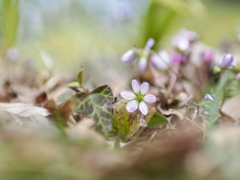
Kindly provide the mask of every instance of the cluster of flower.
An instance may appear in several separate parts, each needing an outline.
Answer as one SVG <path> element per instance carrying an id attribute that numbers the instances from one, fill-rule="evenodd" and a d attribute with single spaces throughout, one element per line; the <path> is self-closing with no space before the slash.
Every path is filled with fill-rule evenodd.
<path id="1" fill-rule="evenodd" d="M 162 50 L 158 52 L 151 50 L 155 43 L 154 39 L 150 38 L 143 49 L 137 48 L 131 49 L 126 52 L 122 57 L 122 62 L 128 64 L 137 63 L 138 70 L 142 73 L 150 66 L 152 66 L 160 70 L 168 70 L 172 63 L 183 65 L 188 61 L 190 53 L 194 43 L 200 39 L 197 33 L 185 29 L 181 29 L 176 35 L 172 37 L 172 43 L 173 51 L 170 55 L 166 50 Z M 140 112 L 145 116 L 148 112 L 148 108 L 146 103 L 156 103 L 156 97 L 151 94 L 146 94 L 149 88 L 149 83 L 145 82 L 140 85 L 136 80 L 132 80 L 132 87 L 134 92 L 123 91 L 121 94 L 122 97 L 131 101 L 127 104 L 126 108 L 130 113 L 134 111 L 139 108 Z M 232 67 L 234 58 L 232 54 L 225 54 L 222 59 L 222 60 L 217 66 L 217 73 Z M 201 58 L 204 64 L 213 65 L 215 61 L 215 52 L 209 49 L 204 49 L 201 53 Z M 214 101 L 214 96 L 210 94 L 206 94 L 204 98 L 207 98 Z"/>

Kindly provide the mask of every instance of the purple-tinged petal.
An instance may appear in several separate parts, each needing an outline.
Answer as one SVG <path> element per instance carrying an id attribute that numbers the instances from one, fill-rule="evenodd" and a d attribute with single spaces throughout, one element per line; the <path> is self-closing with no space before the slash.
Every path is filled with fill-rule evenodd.
<path id="1" fill-rule="evenodd" d="M 142 57 L 139 61 L 138 66 L 140 72 L 141 72 L 145 71 L 147 66 L 147 62 L 146 57 Z"/>
<path id="2" fill-rule="evenodd" d="M 146 82 L 145 82 L 141 84 L 140 89 L 141 94 L 144 95 L 148 92 L 149 88 L 149 84 Z"/>
<path id="3" fill-rule="evenodd" d="M 148 109 L 147 105 L 143 102 L 140 102 L 139 107 L 140 110 L 143 115 L 146 115 L 148 113 Z"/>
<path id="4" fill-rule="evenodd" d="M 181 35 L 188 39 L 190 42 L 193 42 L 199 39 L 199 37 L 197 33 L 193 31 L 190 31 L 186 29 L 181 29 L 179 33 L 179 35 Z"/>
<path id="5" fill-rule="evenodd" d="M 150 50 L 153 46 L 155 43 L 154 39 L 153 38 L 149 38 L 146 44 L 144 49 L 146 50 Z"/>
<path id="6" fill-rule="evenodd" d="M 212 64 L 214 60 L 215 56 L 214 52 L 210 50 L 207 50 L 203 51 L 201 55 L 202 55 L 202 59 L 205 63 L 210 64 Z"/>
<path id="7" fill-rule="evenodd" d="M 210 94 L 205 94 L 204 99 L 211 99 L 209 100 L 214 101 L 215 98 L 214 95 Z"/>
<path id="8" fill-rule="evenodd" d="M 177 52 L 176 52 L 172 55 L 171 59 L 172 57 L 172 62 L 177 63 L 183 65 L 186 61 L 186 57 L 183 55 Z"/>
<path id="9" fill-rule="evenodd" d="M 166 70 L 168 67 L 169 66 L 168 63 L 165 62 L 159 55 L 155 54 L 153 54 L 150 59 L 150 61 L 153 65 L 154 66 L 159 69 L 162 70 Z"/>
<path id="10" fill-rule="evenodd" d="M 139 84 L 137 80 L 133 79 L 131 83 L 132 84 L 132 88 L 135 93 L 138 93 L 140 88 Z"/>
<path id="11" fill-rule="evenodd" d="M 148 103 L 151 104 L 156 102 L 156 97 L 155 96 L 151 94 L 146 94 L 148 95 L 145 95 L 143 100 Z"/>
<path id="12" fill-rule="evenodd" d="M 166 50 L 162 50 L 158 53 L 159 55 L 165 62 L 169 64 L 170 62 L 170 57 L 167 51 Z"/>
<path id="13" fill-rule="evenodd" d="M 128 50 L 127 52 L 123 54 L 122 58 L 122 62 L 127 63 L 132 63 L 136 58 L 138 56 L 137 53 L 132 50 Z"/>
<path id="14" fill-rule="evenodd" d="M 138 107 L 138 102 L 135 100 L 131 101 L 127 104 L 126 108 L 127 110 L 127 111 L 131 113 L 135 111 Z"/>
<path id="15" fill-rule="evenodd" d="M 136 97 L 134 93 L 128 91 L 124 91 L 119 94 L 125 99 L 130 100 L 134 100 L 135 98 Z"/>
<path id="16" fill-rule="evenodd" d="M 225 68 L 227 68 L 231 66 L 233 62 L 234 58 L 232 54 L 226 54 L 223 58 L 221 63 L 220 66 L 220 67 Z"/>

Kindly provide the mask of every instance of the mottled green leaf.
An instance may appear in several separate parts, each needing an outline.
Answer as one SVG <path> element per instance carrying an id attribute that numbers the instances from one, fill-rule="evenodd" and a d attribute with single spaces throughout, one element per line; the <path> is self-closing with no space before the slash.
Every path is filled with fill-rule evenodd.
<path id="1" fill-rule="evenodd" d="M 140 124 L 141 114 L 137 109 L 134 113 L 129 113 L 126 108 L 126 106 L 129 101 L 124 99 L 123 99 L 118 102 L 114 104 L 113 108 L 114 113 L 113 126 L 113 132 L 118 133 L 121 139 L 127 139 L 133 135 L 138 129 Z"/>
<path id="2" fill-rule="evenodd" d="M 82 116 L 94 119 L 96 122 L 96 126 L 97 130 L 101 131 L 107 136 L 109 132 L 110 132 L 112 128 L 113 110 L 112 111 L 113 95 L 111 89 L 108 85 L 104 85 L 104 86 L 99 87 L 94 90 L 89 94 L 82 92 L 77 94 L 78 100 L 78 104 L 76 108 L 76 112 L 82 115 Z"/>
<path id="3" fill-rule="evenodd" d="M 154 128 L 158 127 L 162 125 L 166 125 L 168 122 L 167 118 L 161 113 L 156 111 L 151 112 L 153 113 L 149 113 L 149 117 L 148 114 L 145 118 L 148 123 L 148 127 L 150 128 Z M 146 119 L 148 118 L 149 120 Z"/>

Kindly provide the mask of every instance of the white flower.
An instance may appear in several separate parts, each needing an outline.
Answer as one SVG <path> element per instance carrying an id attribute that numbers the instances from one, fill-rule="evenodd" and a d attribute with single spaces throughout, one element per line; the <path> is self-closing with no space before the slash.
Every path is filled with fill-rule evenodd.
<path id="1" fill-rule="evenodd" d="M 133 81 L 132 79 L 132 88 L 134 92 L 125 91 L 121 92 L 121 96 L 126 99 L 131 101 L 126 106 L 127 111 L 131 113 L 138 109 L 139 107 L 139 109 L 143 115 L 146 115 L 148 112 L 148 108 L 146 104 L 147 103 L 151 104 L 156 102 L 156 98 L 154 95 L 150 94 L 145 94 L 147 93 L 149 88 L 149 84 L 146 82 L 145 82 L 140 85 L 139 85 L 138 81 L 134 79 Z"/>

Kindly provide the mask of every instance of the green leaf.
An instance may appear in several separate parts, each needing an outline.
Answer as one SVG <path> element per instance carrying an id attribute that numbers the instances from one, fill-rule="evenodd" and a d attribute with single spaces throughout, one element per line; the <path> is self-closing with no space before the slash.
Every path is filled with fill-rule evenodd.
<path id="1" fill-rule="evenodd" d="M 132 113 L 129 113 L 126 108 L 126 106 L 129 101 L 124 99 L 123 99 L 118 102 L 114 104 L 113 108 L 114 108 L 113 130 L 113 133 L 118 133 L 118 134 L 122 140 L 123 138 L 124 140 L 130 138 L 139 128 L 141 116 L 141 114 L 138 110 Z"/>
<path id="2" fill-rule="evenodd" d="M 168 122 L 167 118 L 161 113 L 156 111 L 154 112 L 153 110 L 152 114 L 150 111 L 149 116 L 148 118 L 148 115 L 145 117 L 146 121 L 148 121 L 148 127 L 150 128 L 154 128 L 164 125 L 166 125 Z M 148 120 L 146 119 L 150 119 Z"/>
<path id="3" fill-rule="evenodd" d="M 79 87 L 79 82 L 78 82 L 74 81 L 76 82 L 71 82 L 67 84 L 67 87 L 74 87 L 79 88 L 80 86 Z"/>
<path id="4" fill-rule="evenodd" d="M 83 86 L 82 81 L 82 77 L 83 67 L 78 74 L 78 82 L 80 87 L 82 87 Z"/>
<path id="5" fill-rule="evenodd" d="M 199 105 L 200 107 L 208 113 L 208 117 L 207 118 L 209 122 L 214 122 L 217 117 L 221 117 L 221 116 L 219 112 L 219 107 L 217 98 L 214 98 L 214 101 L 211 100 L 206 98 L 207 99 L 202 99 L 202 100 Z"/>
<path id="6" fill-rule="evenodd" d="M 217 118 L 221 117 L 219 110 L 219 100 L 224 99 L 225 95 L 225 87 L 226 89 L 229 74 L 225 73 L 227 74 L 223 74 L 223 75 L 220 80 L 220 81 L 214 91 L 214 101 L 213 101 L 209 99 L 203 99 L 199 104 L 199 106 L 207 112 L 208 112 L 207 120 L 208 120 L 210 124 L 209 127 L 210 128 L 214 126 L 217 119 Z"/>
<path id="7" fill-rule="evenodd" d="M 13 0 L 2 0 L 2 2 L 0 1 L 1 15 L 1 20 L 2 34 L 3 43 L 4 43 L 6 50 L 10 47 L 15 45 L 17 39 L 19 20 L 19 1 Z"/>
<path id="8" fill-rule="evenodd" d="M 76 112 L 80 114 L 85 117 L 94 119 L 96 122 L 96 126 L 95 124 L 96 129 L 102 132 L 106 135 L 107 137 L 109 132 L 110 132 L 112 128 L 113 110 L 112 111 L 113 96 L 111 88 L 107 85 L 106 85 L 99 87 L 94 90 L 89 94 L 82 92 L 77 94 L 77 97 L 79 102 L 76 108 Z"/>

